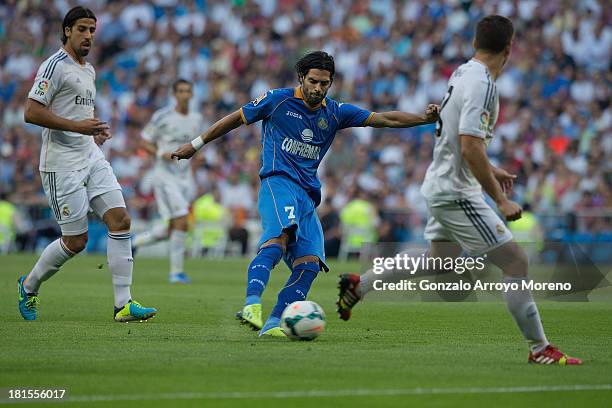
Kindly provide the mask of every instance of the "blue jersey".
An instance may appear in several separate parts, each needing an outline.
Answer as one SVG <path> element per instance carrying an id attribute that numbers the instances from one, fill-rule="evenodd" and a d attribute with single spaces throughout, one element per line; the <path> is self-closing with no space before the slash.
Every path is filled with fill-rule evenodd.
<path id="1" fill-rule="evenodd" d="M 312 110 L 305 104 L 299 87 L 271 90 L 244 106 L 240 110 L 243 122 L 247 125 L 262 120 L 262 146 L 261 159 L 263 164 L 259 174 L 261 180 L 274 175 L 285 175 L 302 187 L 318 206 L 321 199 L 321 185 L 317 175 L 317 170 L 324 156 L 330 147 L 337 131 L 349 127 L 367 126 L 373 117 L 373 113 L 350 104 L 340 103 L 326 97 L 319 108 Z"/>

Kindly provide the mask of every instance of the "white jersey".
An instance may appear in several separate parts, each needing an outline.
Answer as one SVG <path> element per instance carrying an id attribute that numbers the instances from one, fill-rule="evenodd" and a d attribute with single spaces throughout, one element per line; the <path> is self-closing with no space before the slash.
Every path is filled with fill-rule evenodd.
<path id="1" fill-rule="evenodd" d="M 194 112 L 190 112 L 186 115 L 179 113 L 172 107 L 168 107 L 156 111 L 142 133 L 143 139 L 156 145 L 158 152 L 158 156 L 155 169 L 156 180 L 162 182 L 169 181 L 174 183 L 193 179 L 189 160 L 171 161 L 160 158 L 161 153 L 171 153 L 183 144 L 188 143 L 194 138 L 200 134 L 202 129 L 203 119 L 199 113 Z"/>
<path id="2" fill-rule="evenodd" d="M 433 161 L 428 168 L 421 191 L 428 201 L 438 201 L 459 200 L 482 194 L 482 187 L 471 171 L 467 162 L 463 160 L 461 152 L 460 135 L 468 135 L 484 139 L 487 146 L 493 137 L 493 129 L 498 118 L 499 106 L 499 101 L 496 87 L 485 65 L 476 60 L 472 59 L 455 70 L 448 83 L 448 91 L 441 105 L 440 119 L 437 125 Z"/>
<path id="3" fill-rule="evenodd" d="M 63 48 L 54 54 L 41 64 L 36 76 L 34 84 L 27 97 L 42 104 L 55 114 L 63 118 L 76 121 L 93 118 L 96 93 L 95 82 L 95 70 L 91 64 L 80 65 L 67 54 Z M 90 163 L 103 157 L 102 152 L 94 142 L 93 137 L 77 133 L 44 128 L 42 134 L 42 143 L 39 169 L 46 172 L 67 171 L 75 171 L 87 167 Z"/>

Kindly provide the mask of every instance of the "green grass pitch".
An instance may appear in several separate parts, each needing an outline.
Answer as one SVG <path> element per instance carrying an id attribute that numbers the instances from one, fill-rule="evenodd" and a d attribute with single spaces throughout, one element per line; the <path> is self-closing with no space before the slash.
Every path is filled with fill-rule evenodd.
<path id="1" fill-rule="evenodd" d="M 544 302 L 538 303 L 549 339 L 565 351 L 584 359 L 584 367 L 528 366 L 526 347 L 503 303 L 434 303 L 370 301 L 358 306 L 350 323 L 338 320 L 335 310 L 337 274 L 357 270 L 357 265 L 332 263 L 330 274 L 318 276 L 309 296 L 327 311 L 327 331 L 313 343 L 258 339 L 255 333 L 238 324 L 233 316 L 244 300 L 246 260 L 187 260 L 186 269 L 195 282 L 188 286 L 172 286 L 167 283 L 167 259 L 136 259 L 133 292 L 136 301 L 159 308 L 158 316 L 147 323 L 115 323 L 112 319 L 113 301 L 110 275 L 106 267 L 97 269 L 104 257 L 78 256 L 42 287 L 39 321 L 23 322 L 17 310 L 16 279 L 31 268 L 37 258 L 29 255 L 13 255 L 0 257 L 0 388 L 5 388 L 0 405 L 6 404 L 6 388 L 68 388 L 71 400 L 61 405 L 91 407 L 156 407 L 160 406 L 263 407 L 287 406 L 296 407 L 328 406 L 341 407 L 436 406 L 440 407 L 475 406 L 573 407 L 611 406 L 612 393 L 612 300 L 586 303 Z M 271 311 L 278 290 L 289 274 L 285 266 L 276 267 L 264 299 L 264 313 Z"/>

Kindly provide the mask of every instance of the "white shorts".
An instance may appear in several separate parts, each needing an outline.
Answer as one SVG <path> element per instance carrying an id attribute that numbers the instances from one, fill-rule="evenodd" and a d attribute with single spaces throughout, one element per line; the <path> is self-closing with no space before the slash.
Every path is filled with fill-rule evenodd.
<path id="1" fill-rule="evenodd" d="M 492 208 L 487 204 L 482 196 L 475 196 L 468 199 L 438 202 L 428 202 L 429 218 L 424 234 L 425 239 L 431 241 L 439 240 L 456 242 L 471 256 L 481 255 L 512 240 L 513 236 L 509 230 Z"/>
<path id="2" fill-rule="evenodd" d="M 190 203 L 192 202 L 195 194 L 194 187 L 192 182 L 159 182 L 154 185 L 154 191 L 159 213 L 163 219 L 170 220 L 188 215 Z"/>
<path id="3" fill-rule="evenodd" d="M 87 232 L 87 216 L 90 206 L 90 202 L 101 195 L 105 195 L 107 199 L 94 201 L 92 207 L 101 219 L 107 209 L 126 206 L 120 191 L 121 188 L 109 163 L 103 158 L 92 163 L 86 168 L 74 171 L 48 172 L 40 172 L 44 190 L 57 222 L 60 226 L 63 235 L 79 235 Z M 118 190 L 115 194 L 105 194 Z"/>

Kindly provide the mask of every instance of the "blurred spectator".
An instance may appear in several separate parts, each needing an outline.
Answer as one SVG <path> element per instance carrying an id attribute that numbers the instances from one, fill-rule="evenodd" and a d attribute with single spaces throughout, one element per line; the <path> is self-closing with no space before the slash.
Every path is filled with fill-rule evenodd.
<path id="1" fill-rule="evenodd" d="M 333 206 L 330 197 L 327 197 L 322 203 L 318 210 L 318 214 L 320 219 L 325 239 L 324 243 L 325 253 L 327 257 L 337 257 L 339 253 L 342 234 L 340 222 L 340 217 L 338 211 Z"/>
<path id="2" fill-rule="evenodd" d="M 241 249 L 241 254 L 245 255 L 247 251 L 249 236 L 246 225 L 250 210 L 255 207 L 255 203 L 251 186 L 246 182 L 239 179 L 240 175 L 238 169 L 231 171 L 227 179 L 220 182 L 219 187 L 221 204 L 227 209 L 232 219 L 230 223 L 229 232 L 229 240 L 239 242 Z"/>
<path id="3" fill-rule="evenodd" d="M 349 253 L 360 252 L 364 244 L 374 243 L 378 241 L 377 227 L 379 226 L 379 220 L 376 207 L 372 203 L 365 191 L 357 188 L 353 197 L 340 212 L 340 218 L 342 233 L 340 251 L 339 255 L 341 259 L 346 259 Z M 382 223 L 389 228 L 387 223 Z"/>
<path id="4" fill-rule="evenodd" d="M 0 253 L 5 254 L 14 246 L 16 225 L 15 219 L 17 212 L 15 205 L 8 201 L 5 193 L 0 193 Z"/>

